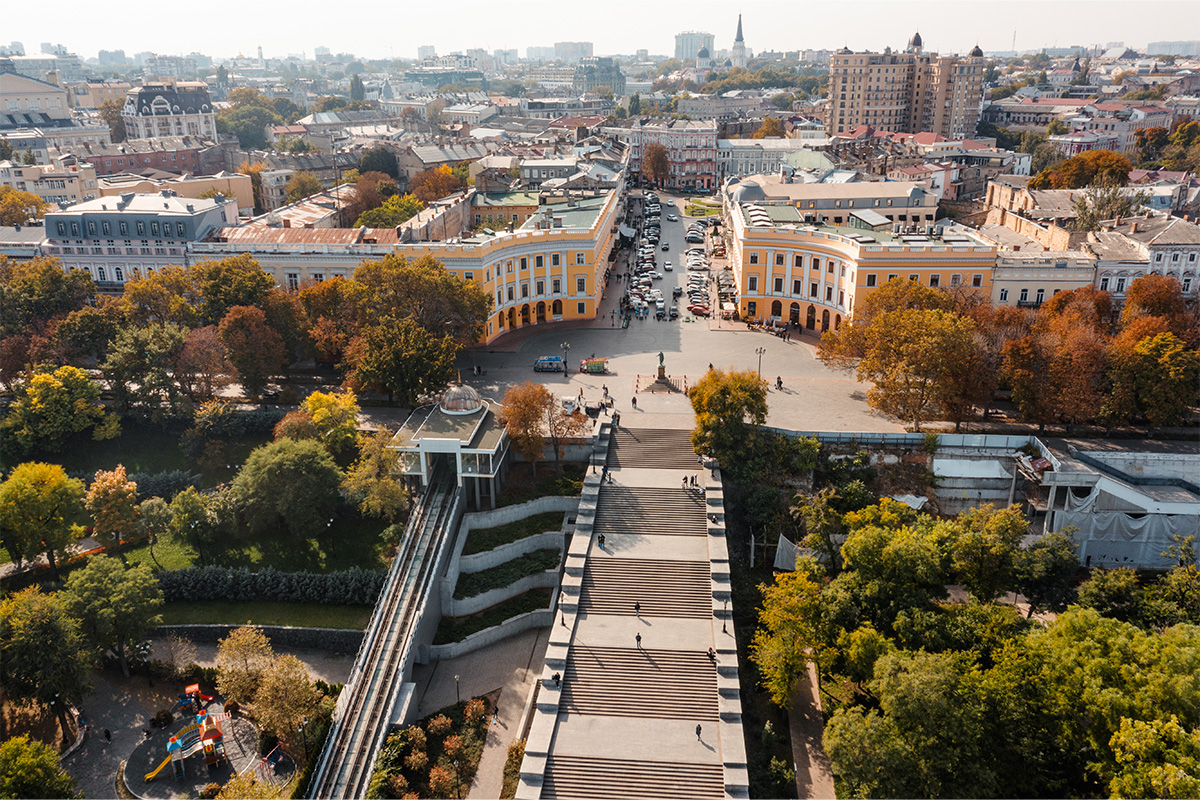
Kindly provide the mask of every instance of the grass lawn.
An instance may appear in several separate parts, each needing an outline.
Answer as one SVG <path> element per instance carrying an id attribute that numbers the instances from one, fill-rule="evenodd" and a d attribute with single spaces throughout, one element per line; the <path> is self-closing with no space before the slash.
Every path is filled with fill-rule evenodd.
<path id="1" fill-rule="evenodd" d="M 497 497 L 497 507 L 501 507 L 523 503 L 543 496 L 579 496 L 582 491 L 582 482 L 587 469 L 587 464 L 583 462 L 562 462 L 562 477 L 555 476 L 552 462 L 542 462 L 540 476 L 535 478 L 528 463 L 514 464 L 505 481 L 504 492 Z"/>
<path id="2" fill-rule="evenodd" d="M 501 526 L 471 530 L 463 550 L 464 555 L 486 552 L 502 545 L 544 532 L 561 530 L 564 513 L 559 511 L 540 513 L 539 514 Z"/>
<path id="3" fill-rule="evenodd" d="M 165 428 L 126 421 L 122 425 L 122 434 L 115 439 L 96 441 L 87 433 L 74 436 L 56 453 L 36 452 L 21 461 L 40 461 L 60 464 L 69 473 L 81 473 L 90 476 L 100 469 L 110 470 L 121 463 L 128 473 L 153 473 L 177 470 L 202 473 L 201 488 L 207 488 L 233 479 L 237 469 L 253 449 L 271 440 L 269 433 L 247 435 L 227 443 L 226 463 L 206 468 L 186 455 L 179 443 L 183 428 Z M 4 463 L 5 470 L 15 465 Z"/>
<path id="4" fill-rule="evenodd" d="M 169 603 L 164 606 L 162 614 L 164 624 L 242 624 L 248 622 L 264 625 L 350 629 L 365 629 L 373 610 L 372 606 L 352 606 L 300 603 L 203 601 L 187 603 Z"/>
<path id="5" fill-rule="evenodd" d="M 721 213 L 721 209 L 716 207 L 712 207 L 700 205 L 688 205 L 685 209 L 685 215 L 691 217 L 702 217 L 718 215 Z"/>
<path id="6" fill-rule="evenodd" d="M 560 558 L 560 549 L 556 547 L 537 550 L 478 572 L 460 575 L 455 589 L 454 598 L 463 599 L 476 596 L 490 590 L 511 585 L 522 578 L 552 569 L 558 566 Z"/>
<path id="7" fill-rule="evenodd" d="M 383 570 L 387 568 L 386 554 L 389 547 L 381 535 L 387 526 L 385 522 L 373 519 L 336 519 L 327 533 L 316 540 L 298 540 L 288 532 L 282 530 L 270 535 L 246 536 L 206 551 L 207 562 L 232 567 L 244 566 L 253 569 L 269 567 L 288 572 L 308 571 L 322 573 L 358 567 L 373 570 Z M 199 563 L 197 555 L 191 547 L 181 542 L 168 541 L 154 545 L 154 554 L 163 569 L 176 569 Z M 145 544 L 125 552 L 130 564 L 149 563 L 153 568 L 149 545 Z"/>
<path id="8" fill-rule="evenodd" d="M 433 644 L 446 644 L 463 640 L 468 636 L 499 624 L 508 619 L 530 611 L 549 608 L 551 592 L 550 588 L 537 588 L 495 605 L 475 614 L 456 617 L 443 617 L 436 632 Z"/>

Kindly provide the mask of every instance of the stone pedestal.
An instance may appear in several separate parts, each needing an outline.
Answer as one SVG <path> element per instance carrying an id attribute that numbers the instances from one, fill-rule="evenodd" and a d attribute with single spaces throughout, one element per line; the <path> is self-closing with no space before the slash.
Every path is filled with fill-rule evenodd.
<path id="1" fill-rule="evenodd" d="M 657 380 L 661 382 L 666 380 L 665 366 L 660 365 L 657 369 Z"/>

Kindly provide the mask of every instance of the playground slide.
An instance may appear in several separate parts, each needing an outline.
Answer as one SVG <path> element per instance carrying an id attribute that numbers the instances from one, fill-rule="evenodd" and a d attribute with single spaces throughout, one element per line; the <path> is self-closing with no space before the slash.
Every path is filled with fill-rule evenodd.
<path id="1" fill-rule="evenodd" d="M 148 782 L 152 781 L 171 761 L 171 757 L 169 755 L 158 767 L 144 776 L 144 780 Z"/>

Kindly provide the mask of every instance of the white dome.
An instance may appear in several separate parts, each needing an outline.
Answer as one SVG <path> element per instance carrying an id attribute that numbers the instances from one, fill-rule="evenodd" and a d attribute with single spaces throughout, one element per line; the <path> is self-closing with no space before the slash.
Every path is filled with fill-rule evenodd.
<path id="1" fill-rule="evenodd" d="M 442 411 L 446 413 L 463 415 L 473 413 L 483 407 L 483 400 L 475 389 L 466 385 L 454 385 L 447 389 L 443 395 L 439 404 Z"/>

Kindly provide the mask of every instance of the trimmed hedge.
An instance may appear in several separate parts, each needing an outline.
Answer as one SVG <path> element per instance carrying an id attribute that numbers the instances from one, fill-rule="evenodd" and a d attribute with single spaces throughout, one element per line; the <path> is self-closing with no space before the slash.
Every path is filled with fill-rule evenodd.
<path id="1" fill-rule="evenodd" d="M 169 502 L 178 493 L 190 487 L 200 488 L 202 477 L 201 473 L 195 473 L 184 470 L 174 470 L 150 474 L 146 473 L 134 473 L 128 476 L 128 480 L 137 483 L 139 501 L 154 497 L 160 497 Z"/>
<path id="2" fill-rule="evenodd" d="M 490 590 L 511 585 L 522 578 L 556 568 L 560 559 L 560 551 L 558 547 L 537 550 L 498 565 L 473 573 L 460 574 L 454 595 L 457 600 L 476 596 Z"/>
<path id="3" fill-rule="evenodd" d="M 387 574 L 356 568 L 334 573 L 284 572 L 270 568 L 254 571 L 244 567 L 232 568 L 209 565 L 164 572 L 157 576 L 166 602 L 181 602 L 215 600 L 246 602 L 265 601 L 343 605 L 374 605 L 387 578 Z"/>

